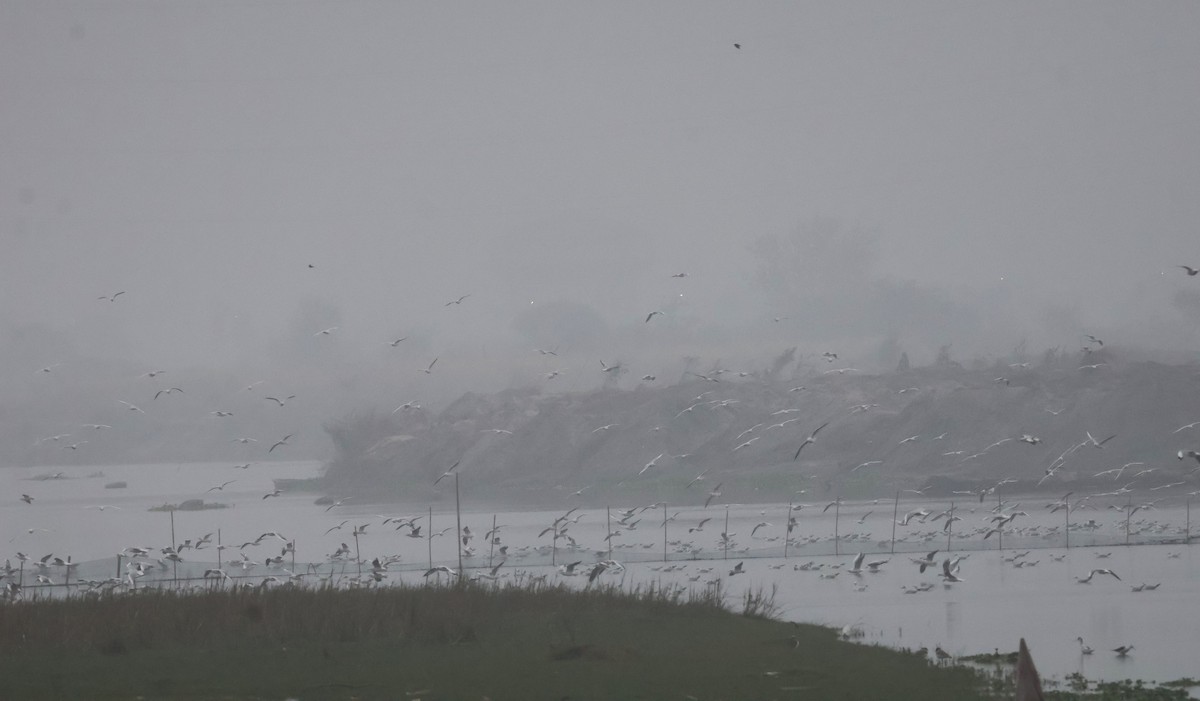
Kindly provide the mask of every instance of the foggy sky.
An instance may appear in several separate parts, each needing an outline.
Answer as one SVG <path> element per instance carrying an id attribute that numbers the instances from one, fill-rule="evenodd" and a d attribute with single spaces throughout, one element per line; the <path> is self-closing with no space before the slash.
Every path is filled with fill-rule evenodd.
<path id="1" fill-rule="evenodd" d="M 1200 282 L 1173 265 L 1200 265 L 1200 43 L 1200 5 L 1191 2 L 761 3 L 27 2 L 0 0 L 0 326 L 6 329 L 3 373 L 26 380 L 67 353 L 51 342 L 14 341 L 14 328 L 54 336 L 80 353 L 146 367 L 212 366 L 251 382 L 273 364 L 337 357 L 343 387 L 389 383 L 397 400 L 536 381 L 549 369 L 563 369 L 566 389 L 599 383 L 598 362 L 647 362 L 640 375 L 681 356 L 765 360 L 787 346 L 865 354 L 891 333 L 923 363 L 945 342 L 964 353 L 1003 354 L 1017 343 L 1074 348 L 1085 331 L 1131 346 L 1195 352 Z M 826 228 L 841 232 L 816 253 L 801 246 L 786 295 L 764 282 L 763 246 Z M 565 360 L 547 365 L 531 349 L 557 337 Z M 384 342 L 410 336 L 393 357 Z M 420 373 L 437 356 L 442 377 Z M 116 303 L 96 299 L 123 290 Z"/>

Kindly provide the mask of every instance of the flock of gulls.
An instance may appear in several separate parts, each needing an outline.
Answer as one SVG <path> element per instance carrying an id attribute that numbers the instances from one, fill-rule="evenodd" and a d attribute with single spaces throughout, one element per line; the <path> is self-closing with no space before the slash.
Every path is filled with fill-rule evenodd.
<path id="1" fill-rule="evenodd" d="M 780 547 L 800 555 L 809 547 L 833 544 L 835 552 L 863 547 L 849 562 L 777 562 L 770 569 L 814 573 L 819 580 L 852 579 L 854 591 L 866 591 L 870 581 L 888 567 L 907 566 L 931 579 L 901 588 L 906 595 L 969 583 L 961 567 L 970 554 L 929 550 L 903 564 L 890 564 L 898 542 L 905 552 L 940 542 L 961 551 L 988 549 L 990 539 L 1041 543 L 1056 548 L 1074 532 L 1081 541 L 1103 528 L 1101 510 L 1117 510 L 1116 532 L 1148 534 L 1166 542 L 1190 543 L 1190 529 L 1148 518 L 1160 500 L 1153 493 L 1185 486 L 1200 470 L 1200 450 L 1182 447 L 1173 457 L 1196 465 L 1179 480 L 1151 486 L 1141 481 L 1159 469 L 1136 461 L 1094 473 L 1094 478 L 1111 477 L 1114 489 L 1083 495 L 1065 494 L 1031 515 L 1020 503 L 1000 498 L 1006 479 L 988 488 L 955 493 L 955 503 L 907 509 L 902 516 L 883 513 L 892 500 L 876 500 L 853 508 L 879 507 L 847 520 L 860 528 L 804 536 L 801 514 L 822 504 L 789 504 L 781 528 L 766 520 L 755 522 L 744 540 L 728 530 L 728 508 L 721 514 L 721 483 L 702 493 L 703 504 L 670 513 L 661 502 L 616 511 L 603 526 L 579 527 L 580 520 L 596 513 L 573 508 L 554 518 L 531 542 L 509 543 L 503 524 L 493 525 L 477 542 L 469 525 L 433 529 L 426 515 L 383 515 L 354 524 L 336 513 L 352 499 L 342 497 L 314 510 L 314 517 L 338 520 L 325 531 L 337 544 L 320 562 L 296 567 L 296 542 L 273 529 L 239 544 L 215 542 L 213 532 L 161 546 L 133 545 L 120 549 L 121 575 L 102 579 L 78 578 L 79 563 L 52 553 L 38 557 L 22 552 L 6 560 L 0 575 L 5 601 L 22 600 L 28 586 L 75 588 L 75 592 L 137 591 L 140 586 L 180 586 L 178 570 L 183 563 L 218 563 L 195 577 L 185 577 L 183 585 L 204 588 L 250 581 L 257 587 L 312 585 L 366 587 L 399 580 L 404 558 L 399 554 L 362 555 L 360 545 L 369 534 L 432 543 L 435 538 L 455 539 L 459 567 L 429 561 L 419 576 L 426 581 L 456 581 L 468 576 L 463 560 L 472 565 L 474 580 L 581 578 L 589 586 L 602 576 L 624 574 L 630 561 L 645 561 L 661 546 L 661 559 L 650 571 L 677 574 L 689 582 L 710 586 L 747 573 L 744 559 L 729 568 L 711 562 L 719 557 L 778 556 Z M 1086 451 L 1102 451 L 1118 434 L 1101 437 L 1087 431 L 1046 466 L 1038 485 L 1052 481 L 1067 463 Z M 765 433 L 799 423 L 785 407 L 746 428 L 730 447 L 730 454 L 753 449 Z M 1009 442 L 1038 446 L 1044 441 L 1030 432 L 1002 438 L 977 451 L 960 450 L 943 453 L 966 462 Z M 839 419 L 834 416 L 817 425 L 800 428 L 791 461 L 819 442 L 821 431 Z M 1074 580 L 1080 585 L 1125 581 L 1111 568 L 1096 567 Z M 677 420 L 697 410 L 730 403 L 705 393 L 674 415 Z M 1037 566 L 1027 550 L 1004 555 L 1004 562 L 1018 569 Z M 146 404 L 153 405 L 185 391 L 183 387 L 155 387 Z M 261 444 L 264 457 L 287 448 L 294 432 Z M 68 441 L 69 433 L 40 439 L 77 452 L 87 440 Z M 659 468 L 667 453 L 658 453 L 629 478 L 633 480 Z M 851 505 L 840 499 L 824 504 L 818 518 L 826 519 Z M 720 386 L 726 371 L 689 373 L 698 380 Z M 282 409 L 297 396 L 283 393 L 262 398 Z M 434 486 L 456 477 L 457 461 L 435 477 Z M 28 508 L 37 509 L 40 495 L 31 490 L 18 498 Z M 623 365 L 599 362 L 599 372 L 616 375 L 627 371 Z M 1200 419 L 1168 432 L 1182 437 L 1200 427 Z M 239 480 L 233 474 L 205 492 L 222 492 Z M 130 413 L 146 413 L 146 409 L 124 399 L 114 400 Z M 1104 346 L 1102 339 L 1088 335 L 1084 355 Z M 1080 372 L 1101 371 L 1107 362 L 1081 363 Z M 1154 592 L 1160 583 L 1129 585 L 1133 592 Z M 897 445 L 947 438 L 910 435 Z M 473 296 L 467 293 L 445 303 L 446 308 L 463 305 Z M 335 325 L 312 333 L 316 339 L 338 333 Z M 828 351 L 819 356 L 829 364 L 839 360 L 838 352 Z M 850 406 L 848 416 L 871 410 L 874 405 Z M 514 434 L 510 429 L 481 429 L 504 438 Z M 125 293 L 119 291 L 98 300 L 115 304 Z M 421 408 L 417 402 L 406 402 L 391 413 Z M 90 431 L 112 430 L 111 424 L 85 424 Z M 641 323 L 648 324 L 665 313 L 653 309 Z M 1134 648 L 1123 644 L 1112 651 L 1123 658 Z M 260 496 L 262 502 L 283 495 L 277 488 Z M 854 367 L 838 367 L 823 374 L 855 373 Z M 248 436 L 232 439 L 250 447 L 260 441 Z M 209 414 L 230 419 L 233 413 L 216 407 Z M 707 471 L 693 476 L 688 487 L 708 479 Z M 637 538 L 638 529 L 656 534 L 650 542 Z M 421 371 L 431 375 L 439 359 L 435 356 Z M 883 463 L 872 459 L 854 467 L 855 471 Z M 597 426 L 592 433 L 606 433 L 618 423 Z M 934 654 L 938 660 L 952 657 L 938 645 Z M 407 336 L 385 341 L 391 348 L 401 345 Z M 541 356 L 556 357 L 557 350 L 535 349 Z M 905 501 L 925 498 L 921 490 L 906 490 L 914 494 Z M 516 568 L 522 566 L 550 568 L 544 573 Z M 1093 653 L 1079 636 L 1080 654 Z M 1048 524 L 1049 516 L 1061 513 L 1062 523 Z M 41 367 L 41 373 L 54 373 L 58 364 Z M 899 389 L 901 394 L 920 392 L 920 387 Z M 889 557 L 869 557 L 868 551 L 889 553 Z M 164 371 L 153 370 L 144 377 L 155 379 Z M 550 370 L 544 377 L 552 381 L 560 372 Z M 893 531 L 890 539 L 880 534 L 880 527 Z M 1190 277 L 1198 270 L 1181 265 Z M 996 506 L 983 503 L 994 494 Z M 120 507 L 98 504 L 101 511 Z M 252 462 L 231 469 L 248 470 Z M 995 383 L 1010 384 L 1003 375 Z M 571 493 L 577 498 L 589 487 Z"/>

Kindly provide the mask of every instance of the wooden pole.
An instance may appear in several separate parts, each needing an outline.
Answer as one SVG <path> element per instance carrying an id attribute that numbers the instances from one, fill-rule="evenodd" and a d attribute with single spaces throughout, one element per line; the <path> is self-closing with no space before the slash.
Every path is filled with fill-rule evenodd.
<path id="1" fill-rule="evenodd" d="M 895 554 L 895 544 L 896 540 L 895 535 L 898 522 L 898 504 L 900 491 L 897 489 L 895 497 L 893 519 L 892 525 L 891 548 L 891 554 Z"/>
<path id="2" fill-rule="evenodd" d="M 552 525 L 552 566 L 556 566 L 557 541 L 559 532 L 557 519 Z"/>
<path id="3" fill-rule="evenodd" d="M 1064 498 L 1065 509 L 1065 547 L 1069 549 L 1070 545 L 1069 534 L 1070 522 L 1070 518 L 1069 496 Z"/>
<path id="4" fill-rule="evenodd" d="M 178 558 L 178 552 L 176 549 L 176 541 L 174 517 L 174 508 L 169 511 L 170 518 L 172 551 Z M 178 587 L 177 559 L 172 559 L 173 577 L 173 587 L 177 589 Z"/>
<path id="5" fill-rule="evenodd" d="M 1003 549 L 1003 525 L 1002 521 L 998 527 L 998 549 L 1002 551 Z M 1002 502 L 999 486 L 997 486 L 996 490 L 998 506 L 997 515 L 1000 515 Z"/>
<path id="6" fill-rule="evenodd" d="M 727 504 L 725 511 L 725 523 L 723 535 L 723 559 L 727 560 L 728 556 L 729 532 L 729 508 Z"/>
<path id="7" fill-rule="evenodd" d="M 611 507 L 606 506 L 606 525 L 607 531 L 608 553 L 608 559 L 612 560 L 612 540 L 611 517 Z"/>
<path id="8" fill-rule="evenodd" d="M 222 558 L 223 548 L 221 547 L 222 543 L 222 533 L 219 527 L 217 534 L 218 546 L 217 550 L 218 554 L 218 569 L 222 569 Z"/>
<path id="9" fill-rule="evenodd" d="M 490 531 L 489 544 L 489 560 L 488 564 L 490 570 L 493 565 L 494 549 L 494 545 L 496 537 L 496 514 L 494 514 L 493 519 L 492 530 Z"/>
<path id="10" fill-rule="evenodd" d="M 840 496 L 838 496 L 835 501 L 835 536 L 834 540 L 835 544 L 835 555 L 840 555 L 840 549 L 839 525 L 840 515 Z"/>
<path id="11" fill-rule="evenodd" d="M 667 503 L 663 501 L 663 560 L 665 563 L 668 559 L 668 535 L 667 522 L 668 524 L 667 515 Z"/>
<path id="12" fill-rule="evenodd" d="M 461 515 L 460 498 L 459 479 L 457 471 L 455 477 L 456 507 L 456 548 L 458 552 L 458 568 L 459 580 L 462 581 L 463 566 L 462 565 L 462 545 L 461 540 L 462 536 Z"/>
<path id="13" fill-rule="evenodd" d="M 947 544 L 946 549 L 948 553 L 951 549 L 952 526 L 954 514 L 954 503 L 952 500 L 949 512 L 949 514 L 946 526 L 947 536 Z"/>
<path id="14" fill-rule="evenodd" d="M 784 553 L 783 555 L 784 559 L 788 559 L 788 554 L 791 535 L 791 522 L 792 504 L 789 502 L 787 510 L 787 516 L 785 520 L 785 534 Z"/>
<path id="15" fill-rule="evenodd" d="M 432 560 L 432 534 L 433 530 L 432 523 L 432 506 L 428 507 L 427 539 L 428 557 L 428 569 L 433 569 Z"/>
<path id="16" fill-rule="evenodd" d="M 1185 516 L 1186 520 L 1185 525 L 1185 544 L 1190 544 L 1190 495 L 1186 501 L 1186 507 Z"/>
<path id="17" fill-rule="evenodd" d="M 1127 505 L 1126 510 L 1127 516 L 1125 528 L 1125 544 L 1128 545 L 1130 536 L 1130 522 L 1132 510 L 1131 496 L 1127 498 Z"/>
<path id="18" fill-rule="evenodd" d="M 362 561 L 359 544 L 359 534 L 358 529 L 356 526 L 353 530 L 353 536 L 355 540 L 356 546 L 357 575 L 361 578 L 362 568 Z"/>

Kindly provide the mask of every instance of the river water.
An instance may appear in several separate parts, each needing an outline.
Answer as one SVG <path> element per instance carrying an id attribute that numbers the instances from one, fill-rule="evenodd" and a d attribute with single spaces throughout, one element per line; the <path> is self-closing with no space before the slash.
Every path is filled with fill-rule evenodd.
<path id="1" fill-rule="evenodd" d="M 1179 496 L 1127 517 L 1120 504 L 1096 503 L 1070 513 L 1050 511 L 1047 500 L 1012 498 L 1004 512 L 1023 511 L 1004 531 L 987 537 L 993 503 L 960 502 L 949 535 L 935 515 L 951 504 L 922 500 L 792 505 L 623 505 L 575 510 L 562 538 L 543 532 L 572 507 L 568 498 L 558 510 L 498 511 L 470 501 L 462 505 L 462 522 L 473 534 L 463 565 L 477 574 L 502 561 L 499 577 L 543 575 L 582 588 L 587 577 L 561 575 L 556 567 L 579 560 L 578 570 L 609 557 L 624 564 L 624 572 L 606 573 L 603 581 L 633 586 L 661 583 L 701 589 L 719 579 L 732 606 L 746 591 L 772 591 L 784 619 L 853 628 L 864 643 L 913 648 L 940 646 L 954 656 L 1013 650 L 1024 636 L 1044 677 L 1080 672 L 1090 679 L 1168 680 L 1200 674 L 1200 556 L 1186 539 L 1192 533 L 1187 498 Z M 425 504 L 364 505 L 350 500 L 339 506 L 317 505 L 314 494 L 286 493 L 270 497 L 275 479 L 313 477 L 321 466 L 314 462 L 277 462 L 237 469 L 230 463 L 0 469 L 7 497 L 0 506 L 0 529 L 9 559 L 29 594 L 36 590 L 34 561 L 51 554 L 79 563 L 69 581 L 123 576 L 127 561 L 116 556 L 131 545 L 153 550 L 212 534 L 209 548 L 181 551 L 185 563 L 150 572 L 138 586 L 168 586 L 220 563 L 232 576 L 266 576 L 314 570 L 336 582 L 352 581 L 374 557 L 394 559 L 383 582 L 421 582 L 429 564 L 458 567 L 452 480 L 443 481 L 448 495 L 432 510 Z M 196 498 L 223 503 L 229 508 L 172 513 L 148 511 L 149 507 Z M 941 563 L 948 554 L 962 556 L 958 583 L 943 583 Z M 384 519 L 397 516 L 419 517 L 420 538 Z M 866 562 L 889 560 L 874 572 L 849 572 L 859 551 Z M 936 565 L 922 573 L 912 559 L 937 549 Z M 790 514 L 797 521 L 785 556 L 783 534 Z M 907 512 L 922 507 L 932 514 L 897 525 Z M 43 571 L 58 586 L 67 578 L 62 567 Z M 351 554 L 330 564 L 329 557 L 345 543 Z M 494 523 L 500 526 L 498 543 L 483 540 Z M 286 555 L 282 567 L 260 564 L 275 555 Z M 1120 645 L 1135 645 L 1126 658 L 1110 651 Z M 1077 636 L 1096 651 L 1082 655 Z M 230 565 L 245 559 L 259 564 L 245 568 Z M 1100 567 L 1121 577 L 1098 573 L 1078 583 Z M 123 489 L 104 488 L 117 480 L 127 483 Z M 294 552 L 283 553 L 284 541 L 294 542 Z M 355 525 L 367 528 L 355 539 Z"/>

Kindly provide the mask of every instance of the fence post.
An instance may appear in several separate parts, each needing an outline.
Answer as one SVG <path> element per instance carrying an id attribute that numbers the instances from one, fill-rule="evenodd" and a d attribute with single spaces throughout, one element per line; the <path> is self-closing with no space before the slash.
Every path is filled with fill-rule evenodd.
<path id="1" fill-rule="evenodd" d="M 789 501 L 787 512 L 787 516 L 785 522 L 785 535 L 784 552 L 783 557 L 787 560 L 790 541 L 791 527 L 791 521 L 792 505 Z"/>
<path id="2" fill-rule="evenodd" d="M 462 537 L 461 514 L 460 501 L 459 478 L 457 471 L 455 475 L 456 517 L 456 548 L 458 552 L 458 570 L 459 580 L 461 583 L 463 573 L 462 556 L 463 546 L 461 541 Z"/>
<path id="3" fill-rule="evenodd" d="M 892 524 L 891 547 L 891 554 L 895 554 L 895 544 L 896 540 L 895 535 L 898 522 L 898 504 L 900 491 L 897 489 L 895 497 L 893 519 Z"/>
<path id="4" fill-rule="evenodd" d="M 611 513 L 611 507 L 606 505 L 606 523 L 608 550 L 608 559 L 612 560 L 612 551 L 613 547 L 612 542 Z"/>
<path id="5" fill-rule="evenodd" d="M 729 534 L 729 507 L 727 504 L 725 511 L 725 524 L 723 534 L 723 559 L 727 560 L 728 556 Z"/>
<path id="6" fill-rule="evenodd" d="M 667 527 L 668 519 L 667 510 L 668 506 L 665 500 L 662 504 L 663 512 L 663 559 L 664 563 L 668 561 L 668 531 Z"/>
<path id="7" fill-rule="evenodd" d="M 839 495 L 835 501 L 835 532 L 834 536 L 835 550 L 835 555 L 840 555 L 840 540 L 839 533 L 840 505 L 841 499 Z"/>
<path id="8" fill-rule="evenodd" d="M 1069 495 L 1064 498 L 1065 510 L 1065 547 L 1069 549 L 1070 545 L 1069 533 L 1070 525 L 1070 516 Z"/>
<path id="9" fill-rule="evenodd" d="M 946 549 L 948 553 L 951 549 L 952 526 L 954 515 L 954 503 L 952 500 L 946 525 L 947 537 L 947 544 Z"/>

